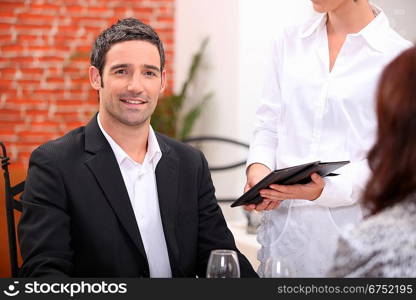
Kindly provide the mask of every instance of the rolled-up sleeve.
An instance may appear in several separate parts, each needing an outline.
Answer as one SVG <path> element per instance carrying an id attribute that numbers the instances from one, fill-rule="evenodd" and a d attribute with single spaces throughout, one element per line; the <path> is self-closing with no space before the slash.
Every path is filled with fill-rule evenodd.
<path id="1" fill-rule="evenodd" d="M 339 176 L 332 176 L 324 178 L 325 182 L 325 186 L 320 197 L 314 200 L 314 203 L 321 206 L 333 208 L 333 207 L 348 206 L 357 203 L 361 197 L 367 182 L 370 175 L 370 170 L 368 166 L 368 161 L 366 159 L 354 162 L 353 162 L 339 169 Z"/>

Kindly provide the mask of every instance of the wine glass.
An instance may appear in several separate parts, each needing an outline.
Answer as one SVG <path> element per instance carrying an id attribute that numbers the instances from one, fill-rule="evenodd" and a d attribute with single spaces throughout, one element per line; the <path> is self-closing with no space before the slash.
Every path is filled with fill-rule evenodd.
<path id="1" fill-rule="evenodd" d="M 296 276 L 294 267 L 293 266 L 288 259 L 284 259 L 283 257 L 277 256 L 270 256 L 266 261 L 264 269 L 264 277 L 267 278 L 273 278 L 294 277 Z"/>
<path id="2" fill-rule="evenodd" d="M 240 278 L 240 270 L 238 258 L 236 251 L 232 250 L 227 250 L 220 249 L 216 250 L 212 250 L 209 257 L 206 276 L 208 278 Z"/>

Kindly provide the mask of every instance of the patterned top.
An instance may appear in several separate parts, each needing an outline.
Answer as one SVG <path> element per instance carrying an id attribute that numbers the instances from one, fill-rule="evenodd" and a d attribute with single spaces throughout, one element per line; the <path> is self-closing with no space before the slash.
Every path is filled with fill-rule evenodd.
<path id="1" fill-rule="evenodd" d="M 416 277 L 416 193 L 412 197 L 384 210 L 377 214 L 368 218 L 355 228 L 348 231 L 340 237 L 336 254 L 334 264 L 329 274 L 332 277 Z"/>

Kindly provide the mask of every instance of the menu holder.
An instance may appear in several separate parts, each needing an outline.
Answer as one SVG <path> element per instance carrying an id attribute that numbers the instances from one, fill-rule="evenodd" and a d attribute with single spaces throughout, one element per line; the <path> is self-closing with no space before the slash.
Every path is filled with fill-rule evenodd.
<path id="1" fill-rule="evenodd" d="M 322 177 L 339 175 L 331 172 L 349 163 L 349 161 L 325 162 L 316 161 L 273 171 L 235 201 L 231 205 L 231 207 L 241 206 L 239 205 L 257 204 L 261 202 L 262 198 L 259 192 L 263 189 L 267 189 L 272 184 L 290 185 L 297 184 L 305 184 L 311 181 L 310 176 L 314 173 L 316 173 Z"/>

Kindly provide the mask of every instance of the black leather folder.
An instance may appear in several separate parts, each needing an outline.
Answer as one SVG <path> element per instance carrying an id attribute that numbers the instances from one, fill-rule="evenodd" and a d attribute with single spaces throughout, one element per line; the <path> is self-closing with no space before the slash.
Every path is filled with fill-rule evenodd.
<path id="1" fill-rule="evenodd" d="M 259 193 L 261 189 L 267 189 L 272 184 L 281 184 L 286 185 L 301 184 L 305 184 L 311 181 L 310 176 L 314 173 L 318 173 L 321 177 L 330 176 L 334 176 L 338 175 L 331 172 L 349 163 L 349 161 L 327 162 L 314 161 L 309 163 L 273 171 L 235 201 L 230 205 L 233 207 L 250 204 L 257 204 L 261 202 L 262 198 Z"/>

